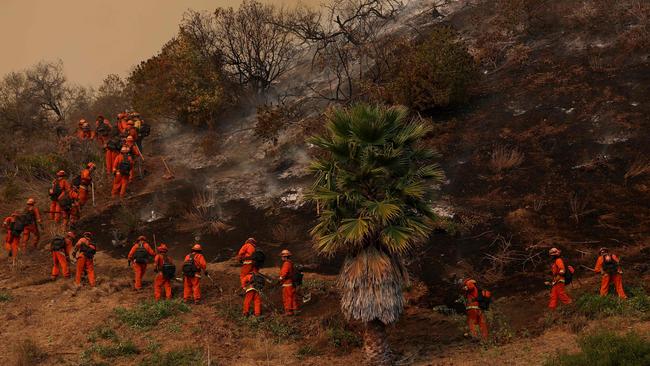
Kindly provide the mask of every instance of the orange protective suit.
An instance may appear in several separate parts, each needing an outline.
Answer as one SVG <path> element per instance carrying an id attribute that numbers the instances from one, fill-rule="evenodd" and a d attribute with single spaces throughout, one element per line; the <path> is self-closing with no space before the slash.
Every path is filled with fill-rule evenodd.
<path id="1" fill-rule="evenodd" d="M 124 133 L 128 128 L 128 122 L 127 118 L 121 118 L 117 123 L 117 127 L 120 134 Z"/>
<path id="2" fill-rule="evenodd" d="M 91 287 L 94 287 L 96 283 L 95 277 L 94 266 L 94 259 L 87 256 L 84 252 L 85 249 L 88 248 L 96 250 L 96 246 L 86 237 L 79 239 L 76 245 L 74 251 L 76 254 L 78 251 L 77 259 L 75 280 L 75 284 L 80 287 L 81 283 L 81 279 L 84 272 L 85 271 L 87 275 L 88 281 Z"/>
<path id="3" fill-rule="evenodd" d="M 53 248 L 51 249 L 53 261 L 53 265 L 51 275 L 52 281 L 58 277 L 59 273 L 63 274 L 64 278 L 70 278 L 69 263 L 69 259 L 73 246 L 72 239 L 67 235 L 64 239 L 65 244 L 63 248 L 57 249 Z"/>
<path id="4" fill-rule="evenodd" d="M 465 282 L 466 289 L 465 294 L 466 304 L 467 322 L 470 333 L 473 337 L 478 337 L 478 329 L 480 329 L 481 337 L 484 341 L 488 339 L 488 328 L 485 315 L 479 305 L 478 299 L 479 295 L 479 290 L 474 280 L 469 280 Z"/>
<path id="5" fill-rule="evenodd" d="M 573 301 L 566 292 L 565 288 L 565 284 L 564 277 L 566 270 L 565 265 L 562 259 L 558 257 L 553 261 L 552 268 L 553 280 L 551 283 L 552 289 L 551 287 L 550 299 L 548 307 L 553 310 L 557 308 L 558 300 L 564 304 L 569 304 Z"/>
<path id="6" fill-rule="evenodd" d="M 86 168 L 82 170 L 80 174 L 81 182 L 78 193 L 79 193 L 78 198 L 79 203 L 82 208 L 87 202 L 89 196 L 89 192 L 91 188 L 92 180 L 92 174 L 91 170 Z"/>
<path id="7" fill-rule="evenodd" d="M 42 218 L 39 209 L 35 206 L 28 205 L 27 207 L 26 214 L 30 215 L 29 224 L 25 226 L 23 233 L 23 246 L 26 247 L 28 243 L 30 238 L 30 234 L 33 234 L 34 238 L 33 246 L 37 249 L 40 238 L 40 234 L 39 227 L 42 223 Z"/>
<path id="8" fill-rule="evenodd" d="M 261 316 L 262 301 L 258 289 L 254 288 L 253 283 L 253 273 L 249 273 L 249 274 L 245 276 L 243 281 L 244 285 L 245 294 L 243 306 L 243 315 L 247 317 L 250 313 L 250 306 L 252 302 L 254 306 L 254 316 Z"/>
<path id="9" fill-rule="evenodd" d="M 61 219 L 63 217 L 63 213 L 60 204 L 59 206 L 59 201 L 64 198 L 66 194 L 70 194 L 71 186 L 67 180 L 63 177 L 58 177 L 52 184 L 53 188 L 57 183 L 61 189 L 61 193 L 59 196 L 55 197 L 50 196 L 51 201 L 50 208 L 50 219 L 51 219 L 58 223 Z"/>
<path id="10" fill-rule="evenodd" d="M 600 296 L 607 296 L 609 292 L 610 283 L 614 284 L 618 296 L 623 299 L 628 299 L 623 287 L 622 278 L 622 272 L 620 269 L 620 260 L 617 255 L 611 254 L 611 259 L 616 263 L 617 267 L 616 273 L 608 273 L 604 272 L 603 268 L 603 264 L 605 261 L 605 255 L 600 255 L 596 263 L 594 271 L 597 273 L 602 273 L 602 276 L 600 290 Z"/>
<path id="11" fill-rule="evenodd" d="M 109 139 L 113 128 L 109 120 L 104 118 L 103 121 L 96 120 L 96 130 L 95 135 L 99 146 L 104 146 Z"/>
<path id="12" fill-rule="evenodd" d="M 252 272 L 258 272 L 253 260 L 252 261 L 252 256 L 255 251 L 255 246 L 251 241 L 246 241 L 240 249 L 237 256 L 240 261 L 242 262 L 242 266 L 240 272 L 240 281 L 242 288 L 246 288 L 245 280 L 248 275 Z"/>
<path id="13" fill-rule="evenodd" d="M 141 246 L 145 249 L 150 256 L 155 256 L 155 253 L 149 244 L 145 241 L 135 242 L 128 255 L 128 260 L 130 261 L 134 271 L 134 287 L 137 291 L 142 288 L 142 279 L 146 271 L 147 263 L 137 263 L 133 262 L 135 253 L 137 249 Z"/>
<path id="14" fill-rule="evenodd" d="M 171 280 L 164 277 L 162 272 L 162 268 L 164 263 L 172 263 L 171 259 L 167 255 L 166 253 L 161 253 L 156 255 L 154 259 L 154 263 L 157 274 L 154 281 L 154 295 L 156 300 L 161 300 L 163 287 L 165 292 L 165 298 L 170 300 L 172 296 L 171 285 Z"/>
<path id="15" fill-rule="evenodd" d="M 294 267 L 292 260 L 285 260 L 282 265 L 280 271 L 280 280 L 282 287 L 282 294 L 284 310 L 286 315 L 293 315 L 298 309 L 298 304 L 295 285 L 293 285 Z"/>
<path id="16" fill-rule="evenodd" d="M 115 197 L 119 194 L 121 198 L 126 195 L 126 191 L 129 181 L 130 176 L 133 170 L 133 159 L 127 154 L 119 154 L 115 159 L 113 163 L 113 172 L 115 176 L 112 189 L 112 196 Z M 121 163 L 126 160 L 130 165 L 130 170 L 128 174 L 124 174 L 119 171 L 119 167 Z"/>
<path id="17" fill-rule="evenodd" d="M 9 256 L 11 256 L 11 247 L 12 237 L 11 228 L 10 230 L 11 225 L 14 221 L 14 217 L 12 216 L 8 216 L 3 220 L 3 224 L 2 225 L 6 232 L 5 236 L 4 245 L 5 248 Z"/>
<path id="18" fill-rule="evenodd" d="M 207 264 L 205 259 L 202 253 L 194 252 L 189 254 L 185 257 L 184 262 L 185 263 L 189 262 L 191 257 L 193 256 L 196 267 L 199 269 L 199 273 L 197 273 L 193 276 L 184 275 L 184 291 L 183 295 L 185 302 L 189 302 L 191 297 L 193 297 L 195 303 L 199 302 L 201 298 L 200 283 L 200 272 L 206 270 Z"/>

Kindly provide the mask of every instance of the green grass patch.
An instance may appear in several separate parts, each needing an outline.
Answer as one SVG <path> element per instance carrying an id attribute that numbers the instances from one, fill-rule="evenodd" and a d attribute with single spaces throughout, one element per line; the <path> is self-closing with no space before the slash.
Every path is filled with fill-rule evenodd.
<path id="1" fill-rule="evenodd" d="M 292 340 L 300 337 L 300 329 L 294 325 L 289 323 L 286 319 L 278 315 L 269 315 L 263 318 L 249 317 L 242 316 L 240 307 L 232 305 L 226 305 L 216 308 L 220 316 L 248 329 L 259 332 L 260 331 L 264 332 L 268 335 L 273 337 L 276 342 L 280 342 Z"/>
<path id="2" fill-rule="evenodd" d="M 135 344 L 130 341 L 124 342 L 117 342 L 110 344 L 96 344 L 92 346 L 83 352 L 82 356 L 82 360 L 86 360 L 87 363 L 91 363 L 92 355 L 96 354 L 106 359 L 111 359 L 121 357 L 128 357 L 136 355 L 140 353 L 140 351 Z"/>
<path id="3" fill-rule="evenodd" d="M 119 307 L 114 310 L 119 320 L 135 329 L 148 329 L 158 324 L 163 319 L 177 315 L 181 313 L 185 313 L 190 311 L 190 307 L 178 299 L 173 300 L 151 301 L 143 302 L 130 309 Z"/>
<path id="4" fill-rule="evenodd" d="M 574 312 L 578 315 L 584 316 L 590 319 L 617 315 L 636 316 L 645 316 L 650 315 L 650 298 L 642 288 L 631 288 L 628 292 L 629 299 L 625 300 L 621 299 L 616 296 L 610 295 L 603 297 L 597 294 L 585 294 L 581 296 L 576 300 L 574 309 L 567 307 L 565 311 Z"/>
<path id="5" fill-rule="evenodd" d="M 163 354 L 159 353 L 156 353 L 144 359 L 140 364 L 140 366 L 189 366 L 200 365 L 202 358 L 202 352 L 200 349 L 190 348 L 186 348 L 176 351 L 171 351 Z"/>
<path id="6" fill-rule="evenodd" d="M 331 326 L 326 329 L 326 333 L 329 343 L 333 346 L 337 348 L 349 349 L 359 347 L 362 345 L 362 340 L 360 336 L 354 332 L 344 327 L 340 326 Z"/>
<path id="7" fill-rule="evenodd" d="M 88 336 L 88 340 L 93 343 L 100 339 L 107 340 L 118 341 L 118 336 L 114 329 L 104 325 L 95 328 Z"/>
<path id="8" fill-rule="evenodd" d="M 650 365 L 650 342 L 634 333 L 630 333 L 621 336 L 610 332 L 605 332 L 593 335 L 590 335 L 580 338 L 578 342 L 581 350 L 579 353 L 572 354 L 562 353 L 545 362 L 545 366 L 625 366 Z"/>

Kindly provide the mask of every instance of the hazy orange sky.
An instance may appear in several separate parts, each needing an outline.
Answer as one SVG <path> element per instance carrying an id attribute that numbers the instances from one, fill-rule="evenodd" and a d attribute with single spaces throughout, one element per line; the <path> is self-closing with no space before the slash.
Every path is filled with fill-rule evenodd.
<path id="1" fill-rule="evenodd" d="M 88 86 L 99 84 L 105 75 L 114 73 L 125 76 L 134 65 L 156 53 L 164 43 L 176 34 L 179 22 L 187 9 L 212 10 L 219 6 L 238 6 L 241 0 L 0 0 L 0 44 L 3 49 L 0 59 L 0 77 L 11 71 L 22 70 L 42 60 L 63 60 L 68 80 Z M 267 0 L 266 2 L 277 4 L 295 4 L 297 0 Z M 319 4 L 324 0 L 301 0 L 307 4 Z"/>

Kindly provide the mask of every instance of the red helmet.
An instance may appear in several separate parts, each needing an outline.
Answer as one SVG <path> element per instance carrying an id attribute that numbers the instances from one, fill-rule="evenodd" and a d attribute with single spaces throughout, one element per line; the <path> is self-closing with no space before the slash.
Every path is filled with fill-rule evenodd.
<path id="1" fill-rule="evenodd" d="M 168 247 L 163 243 L 162 243 L 157 247 L 157 251 L 163 253 L 164 253 L 168 251 Z"/>
<path id="2" fill-rule="evenodd" d="M 92 162 L 90 162 L 87 164 L 87 168 L 90 169 L 94 169 L 96 168 L 96 164 Z"/>
<path id="3" fill-rule="evenodd" d="M 30 206 L 35 204 L 35 199 L 33 198 L 29 198 L 26 203 L 28 204 L 26 205 L 30 205 Z"/>
<path id="4" fill-rule="evenodd" d="M 285 249 L 281 251 L 280 256 L 283 257 L 288 257 L 292 256 L 292 253 L 287 249 Z"/>
<path id="5" fill-rule="evenodd" d="M 251 237 L 250 239 L 249 237 L 246 241 L 246 243 L 249 243 L 255 245 L 257 244 L 257 242 L 255 238 Z"/>
<path id="6" fill-rule="evenodd" d="M 202 249 L 201 245 L 197 243 L 196 245 L 195 243 L 191 250 L 194 251 L 202 251 Z"/>
<path id="7" fill-rule="evenodd" d="M 62 177 L 66 176 L 66 172 L 63 170 L 61 170 L 57 172 L 56 175 L 58 177 Z"/>
<path id="8" fill-rule="evenodd" d="M 145 236 L 143 235 L 142 235 L 138 237 L 137 240 L 138 241 L 145 241 L 147 240 Z"/>
<path id="9" fill-rule="evenodd" d="M 554 256 L 560 255 L 561 253 L 561 251 L 557 248 L 551 248 L 549 251 L 549 255 Z"/>

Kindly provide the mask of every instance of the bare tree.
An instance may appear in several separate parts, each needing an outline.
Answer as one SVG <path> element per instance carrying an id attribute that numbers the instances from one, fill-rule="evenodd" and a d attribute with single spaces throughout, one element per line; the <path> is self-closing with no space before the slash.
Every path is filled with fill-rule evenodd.
<path id="1" fill-rule="evenodd" d="M 376 62 L 385 55 L 385 42 L 381 42 L 386 35 L 386 29 L 395 19 L 404 6 L 404 2 L 400 0 L 335 0 L 329 5 L 324 6 L 319 10 L 303 6 L 284 13 L 281 19 L 283 26 L 295 34 L 314 49 L 312 64 L 320 66 L 323 70 L 333 72 L 335 85 L 331 89 L 334 94 L 330 99 L 341 100 L 348 100 L 353 98 L 354 90 L 354 80 L 362 77 L 364 72 L 372 68 L 377 72 L 382 72 L 376 68 L 382 64 Z"/>
<path id="2" fill-rule="evenodd" d="M 0 124 L 5 128 L 25 128 L 29 129 L 38 128 L 43 121 L 44 117 L 41 112 L 40 105 L 31 98 L 30 86 L 24 73 L 12 72 L 4 77 L 0 84 Z"/>
<path id="3" fill-rule="evenodd" d="M 275 6 L 268 4 L 263 4 L 255 0 L 249 0 L 243 2 L 237 10 L 230 8 L 219 8 L 212 14 L 208 14 L 191 11 L 186 14 L 181 26 L 181 31 L 197 45 L 204 58 L 213 62 L 223 62 L 228 70 L 236 77 L 241 84 L 251 85 L 258 91 L 266 90 L 283 74 L 289 69 L 299 50 L 294 33 L 279 25 L 278 17 L 282 14 Z"/>
<path id="4" fill-rule="evenodd" d="M 41 108 L 54 114 L 59 122 L 65 120 L 65 103 L 69 90 L 66 85 L 66 78 L 63 71 L 63 64 L 60 60 L 57 62 L 42 62 L 37 64 L 33 67 L 26 71 L 26 77 L 29 84 L 30 91 L 32 99 L 40 104 Z"/>

